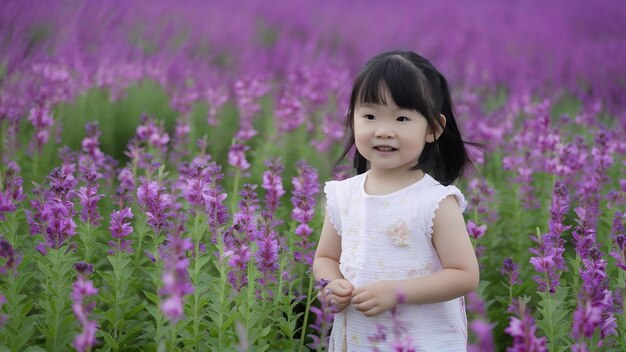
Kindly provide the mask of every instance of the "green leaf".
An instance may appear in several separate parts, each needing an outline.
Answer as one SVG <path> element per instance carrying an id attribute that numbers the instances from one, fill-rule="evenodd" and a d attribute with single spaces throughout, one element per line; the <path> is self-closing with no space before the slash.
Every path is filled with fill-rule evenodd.
<path id="1" fill-rule="evenodd" d="M 100 334 L 103 336 L 107 346 L 115 350 L 117 350 L 119 349 L 119 345 L 118 344 L 115 340 L 109 333 L 105 331 L 99 330 Z"/>

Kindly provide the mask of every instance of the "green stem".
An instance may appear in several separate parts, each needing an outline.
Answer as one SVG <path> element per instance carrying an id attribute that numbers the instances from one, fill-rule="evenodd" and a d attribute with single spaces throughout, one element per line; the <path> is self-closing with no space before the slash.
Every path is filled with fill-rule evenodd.
<path id="1" fill-rule="evenodd" d="M 237 198 L 239 183 L 240 174 L 241 170 L 238 168 L 236 168 L 235 175 L 233 183 L 233 187 L 231 203 L 231 212 L 235 212 L 237 204 Z"/>
<path id="2" fill-rule="evenodd" d="M 302 351 L 304 344 L 309 313 L 309 309 L 312 301 L 311 297 L 312 295 L 313 284 L 314 280 L 313 279 L 313 275 L 310 275 L 309 279 L 309 283 L 307 296 L 307 300 L 306 309 L 305 309 L 303 322 L 300 339 L 300 344 L 299 351 Z"/>

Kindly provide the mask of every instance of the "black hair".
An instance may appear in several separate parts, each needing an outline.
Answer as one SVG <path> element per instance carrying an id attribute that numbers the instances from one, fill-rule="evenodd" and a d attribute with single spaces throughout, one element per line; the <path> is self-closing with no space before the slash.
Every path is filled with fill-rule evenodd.
<path id="1" fill-rule="evenodd" d="M 354 122 L 354 113 L 357 102 L 386 105 L 384 88 L 388 89 L 391 97 L 398 107 L 417 111 L 427 119 L 430 128 L 433 132 L 444 127 L 441 135 L 432 142 L 426 144 L 416 164 L 411 170 L 421 169 L 445 186 L 449 185 L 462 175 L 465 169 L 472 166 L 465 144 L 475 144 L 463 141 L 457 125 L 447 81 L 439 71 L 425 58 L 411 51 L 388 51 L 371 58 L 363 67 L 358 74 L 352 89 L 346 123 L 349 134 L 344 151 L 340 157 L 340 161 L 355 147 Z M 366 172 L 369 167 L 367 160 L 355 149 L 353 165 L 359 175 Z M 445 128 L 441 123 L 440 114 L 444 115 L 446 119 Z"/>

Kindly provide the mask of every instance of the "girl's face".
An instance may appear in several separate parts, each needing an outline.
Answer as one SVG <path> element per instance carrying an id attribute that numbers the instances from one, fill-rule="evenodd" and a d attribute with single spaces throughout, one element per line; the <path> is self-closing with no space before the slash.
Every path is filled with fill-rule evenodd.
<path id="1" fill-rule="evenodd" d="M 372 171 L 395 172 L 406 172 L 417 163 L 418 159 L 422 152 L 426 142 L 433 138 L 426 118 L 417 111 L 398 108 L 388 91 L 385 91 L 384 100 L 388 105 L 357 103 L 354 110 L 354 126 L 355 144 L 360 154 L 370 162 Z"/>

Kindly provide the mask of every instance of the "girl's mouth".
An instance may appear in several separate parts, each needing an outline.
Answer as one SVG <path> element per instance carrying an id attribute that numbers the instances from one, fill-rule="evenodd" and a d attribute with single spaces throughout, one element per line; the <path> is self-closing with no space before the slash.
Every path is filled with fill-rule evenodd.
<path id="1" fill-rule="evenodd" d="M 397 150 L 398 149 L 390 146 L 376 146 L 373 148 L 379 151 L 385 152 L 389 152 Z"/>

